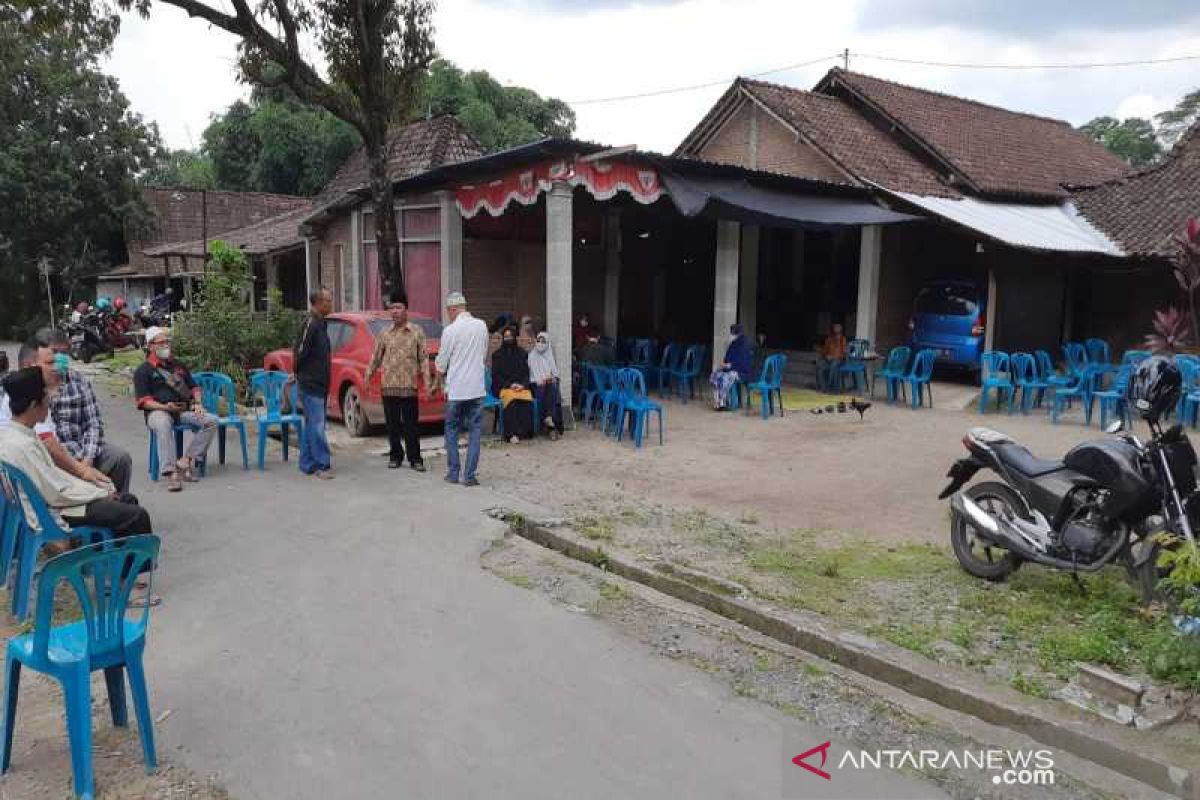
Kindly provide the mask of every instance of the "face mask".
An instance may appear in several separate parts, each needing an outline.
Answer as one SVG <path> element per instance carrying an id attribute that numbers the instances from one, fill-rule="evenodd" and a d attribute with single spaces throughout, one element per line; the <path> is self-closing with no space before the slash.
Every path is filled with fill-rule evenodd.
<path id="1" fill-rule="evenodd" d="M 64 376 L 68 372 L 70 364 L 70 359 L 68 355 L 64 353 L 57 353 L 54 357 L 54 369 Z"/>
<path id="2" fill-rule="evenodd" d="M 549 346 L 548 342 L 542 341 L 538 341 L 535 346 L 536 350 L 539 352 L 545 352 Z"/>
<path id="3" fill-rule="evenodd" d="M 155 355 L 161 360 L 168 360 L 171 355 L 171 348 L 168 346 L 162 346 L 155 348 Z"/>

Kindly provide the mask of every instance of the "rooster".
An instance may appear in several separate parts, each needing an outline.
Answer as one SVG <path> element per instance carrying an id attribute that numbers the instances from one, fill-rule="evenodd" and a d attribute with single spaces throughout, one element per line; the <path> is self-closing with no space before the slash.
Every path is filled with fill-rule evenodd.
<path id="1" fill-rule="evenodd" d="M 863 419 L 865 413 L 872 405 L 872 403 L 867 401 L 861 401 L 856 398 L 851 398 L 849 406 L 859 413 L 860 421 Z"/>

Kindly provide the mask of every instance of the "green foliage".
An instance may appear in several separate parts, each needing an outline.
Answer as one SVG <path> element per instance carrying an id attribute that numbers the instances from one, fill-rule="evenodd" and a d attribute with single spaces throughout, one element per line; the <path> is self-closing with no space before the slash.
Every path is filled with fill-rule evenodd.
<path id="1" fill-rule="evenodd" d="M 274 289 L 268 299 L 269 311 L 265 314 L 251 312 L 249 307 L 252 279 L 250 262 L 238 249 L 217 240 L 210 243 L 208 273 L 199 292 L 194 295 L 194 311 L 177 316 L 173 333 L 173 346 L 178 356 L 194 371 L 207 370 L 223 372 L 231 376 L 244 393 L 249 369 L 260 368 L 266 352 L 292 344 L 299 327 L 300 313 L 283 307 L 282 296 Z"/>
<path id="2" fill-rule="evenodd" d="M 1121 120 L 1108 116 L 1103 116 L 1093 119 L 1079 129 L 1134 167 L 1145 166 L 1157 160 L 1163 153 L 1153 123 L 1145 119 L 1133 117 Z"/>
<path id="3" fill-rule="evenodd" d="M 1200 547 L 1193 541 L 1186 541 L 1179 537 L 1171 534 L 1159 534 L 1157 538 L 1162 547 L 1157 564 L 1167 573 L 1159 582 L 1159 588 L 1186 614 L 1200 616 Z"/>
<path id="4" fill-rule="evenodd" d="M 1173 108 L 1156 115 L 1155 119 L 1159 127 L 1159 134 L 1165 146 L 1171 148 L 1179 139 L 1200 117 L 1200 89 L 1196 89 L 1183 96 Z"/>
<path id="5" fill-rule="evenodd" d="M 576 121 L 574 111 L 563 101 L 553 98 L 544 98 L 526 87 L 504 87 L 486 71 L 464 72 L 451 62 L 440 59 L 432 64 L 420 88 L 416 113 L 422 115 L 453 114 L 488 152 L 500 150 L 545 137 L 570 137 L 573 133 Z"/>
<path id="6" fill-rule="evenodd" d="M 184 149 L 171 150 L 164 149 L 155 163 L 142 177 L 142 182 L 149 186 L 183 187 L 193 189 L 217 189 L 212 160 L 200 153 Z"/>
<path id="7" fill-rule="evenodd" d="M 131 111 L 115 80 L 99 72 L 99 62 L 107 53 L 117 26 L 112 16 L 94 15 L 90 4 L 74 0 L 60 5 L 25 2 L 0 4 L 0 166 L 0 335 L 11 335 L 28 326 L 28 316 L 40 314 L 47 295 L 35 267 L 43 257 L 48 260 L 60 298 L 73 292 L 79 282 L 122 257 L 122 227 L 145 228 L 150 219 L 134 177 L 149 165 L 159 144 L 156 130 Z"/>

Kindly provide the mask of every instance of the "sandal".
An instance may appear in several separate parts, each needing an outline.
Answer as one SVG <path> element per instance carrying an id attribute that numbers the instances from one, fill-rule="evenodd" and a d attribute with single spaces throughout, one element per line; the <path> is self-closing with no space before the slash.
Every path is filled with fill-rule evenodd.
<path id="1" fill-rule="evenodd" d="M 177 465 L 177 474 L 181 474 L 182 480 L 191 483 L 199 482 L 199 478 L 195 473 L 195 464 L 189 459 L 180 459 Z"/>
<path id="2" fill-rule="evenodd" d="M 168 474 L 166 477 L 167 488 L 168 492 L 179 492 L 183 490 L 182 481 L 177 471 Z"/>

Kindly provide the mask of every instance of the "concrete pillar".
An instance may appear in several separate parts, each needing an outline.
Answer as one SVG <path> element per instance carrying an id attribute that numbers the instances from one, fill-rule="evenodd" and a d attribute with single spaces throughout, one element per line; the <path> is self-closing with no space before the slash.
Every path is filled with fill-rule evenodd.
<path id="1" fill-rule="evenodd" d="M 608 212 L 605 221 L 605 265 L 603 334 L 612 337 L 618 336 L 620 297 L 620 274 L 622 265 L 621 254 L 621 219 L 619 209 Z"/>
<path id="2" fill-rule="evenodd" d="M 872 225 L 861 227 L 860 255 L 855 333 L 855 337 L 869 340 L 873 346 L 877 346 L 877 325 L 880 270 L 882 243 L 882 226 Z"/>
<path id="3" fill-rule="evenodd" d="M 988 287 L 987 306 L 985 322 L 985 350 L 994 350 L 994 340 L 997 323 L 997 315 L 998 293 L 997 281 L 994 269 L 989 266 L 988 275 Z"/>
<path id="4" fill-rule="evenodd" d="M 351 262 L 352 287 L 351 295 L 352 299 L 351 309 L 360 310 L 363 306 L 365 280 L 363 254 L 362 215 L 361 209 L 355 209 L 351 215 L 351 233 L 349 251 Z"/>
<path id="5" fill-rule="evenodd" d="M 715 261 L 715 278 L 712 355 L 713 370 L 721 362 L 729 334 L 729 327 L 737 321 L 738 305 L 738 294 L 740 222 L 719 219 L 717 226 L 717 241 Z"/>
<path id="6" fill-rule="evenodd" d="M 571 357 L 573 301 L 572 275 L 573 233 L 573 200 L 572 187 L 565 182 L 556 181 L 546 196 L 546 305 L 547 329 L 554 346 L 557 360 L 560 365 L 560 383 L 564 412 L 569 413 L 572 394 Z"/>
<path id="7" fill-rule="evenodd" d="M 306 295 L 310 294 L 321 287 L 321 279 L 319 267 L 319 241 L 311 237 L 305 237 L 305 261 Z"/>
<path id="8" fill-rule="evenodd" d="M 752 343 L 757 341 L 758 276 L 760 239 L 761 228 L 756 225 L 742 225 L 739 264 L 738 321 L 742 324 L 745 334 Z"/>
<path id="9" fill-rule="evenodd" d="M 451 291 L 462 291 L 463 287 L 462 262 L 463 246 L 463 225 L 461 213 L 458 208 L 453 191 L 443 191 L 438 193 L 440 208 L 440 275 L 441 293 L 443 297 Z M 448 324 L 449 320 L 445 307 L 442 312 L 444 324 Z"/>

